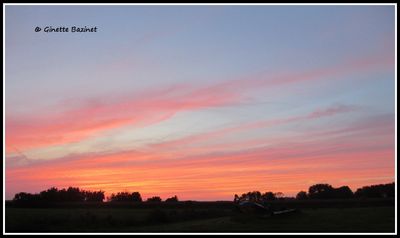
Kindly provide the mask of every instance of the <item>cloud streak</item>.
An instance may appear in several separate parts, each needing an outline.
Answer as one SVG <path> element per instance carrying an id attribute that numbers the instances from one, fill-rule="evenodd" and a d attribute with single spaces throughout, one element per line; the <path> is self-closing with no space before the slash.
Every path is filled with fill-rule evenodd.
<path id="1" fill-rule="evenodd" d="M 230 141 L 223 146 L 217 143 L 218 139 L 248 131 L 280 126 L 297 122 L 306 122 L 357 111 L 359 107 L 340 104 L 318 109 L 305 114 L 250 122 L 236 126 L 228 127 L 149 145 L 142 151 L 112 151 L 104 153 L 91 153 L 67 156 L 53 161 L 35 162 L 30 161 L 16 151 L 82 141 L 88 138 L 99 136 L 108 131 L 130 125 L 141 127 L 152 125 L 168 119 L 179 112 L 231 105 L 240 105 L 243 101 L 244 92 L 262 87 L 269 89 L 276 86 L 320 80 L 330 76 L 337 76 L 387 66 L 391 62 L 376 62 L 372 60 L 365 60 L 342 66 L 276 77 L 258 77 L 235 80 L 204 87 L 187 84 L 179 84 L 154 90 L 149 90 L 133 95 L 125 95 L 104 100 L 85 101 L 71 108 L 71 102 L 66 102 L 65 107 L 72 109 L 51 111 L 23 117 L 6 115 L 6 142 L 7 150 L 16 152 L 14 156 L 8 156 L 6 180 L 8 193 L 18 192 L 19 183 L 28 181 L 35 190 L 44 189 L 49 186 L 68 186 L 72 184 L 84 188 L 105 190 L 111 192 L 123 190 L 139 190 L 150 196 L 153 190 L 166 197 L 170 193 L 179 193 L 182 198 L 201 199 L 231 196 L 233 191 L 242 192 L 249 189 L 249 184 L 253 184 L 255 189 L 262 189 L 265 180 L 280 183 L 279 190 L 289 192 L 302 189 L 299 185 L 299 181 L 304 185 L 323 180 L 332 183 L 340 176 L 347 179 L 349 185 L 355 187 L 366 183 L 381 180 L 384 173 L 389 182 L 393 177 L 393 170 L 390 163 L 393 158 L 390 141 L 384 140 L 380 147 L 373 143 L 363 141 L 359 143 L 343 138 L 343 143 L 336 143 L 337 137 L 346 133 L 358 133 L 366 130 L 375 135 L 379 131 L 373 130 L 375 123 L 388 122 L 383 118 L 376 121 L 364 122 L 351 128 L 327 130 L 312 132 L 308 136 L 296 138 L 304 143 L 290 143 L 296 137 L 276 139 L 272 144 L 263 144 L 261 139 L 254 139 L 248 142 L 239 141 L 235 147 Z M 370 164 L 375 163 L 378 157 L 383 159 L 382 168 L 371 168 Z M 203 142 L 213 142 L 215 145 L 201 146 Z M 356 166 L 367 166 L 354 173 Z M 392 133 L 391 129 L 383 131 L 384 135 Z M 308 140 L 312 138 L 320 138 L 320 142 Z M 362 152 L 363 148 L 372 148 L 369 152 Z M 224 184 L 223 190 L 219 184 Z M 324 160 L 324 164 L 317 163 Z"/>
<path id="2" fill-rule="evenodd" d="M 57 113 L 45 113 L 41 115 L 31 115 L 24 117 L 19 117 L 7 116 L 6 123 L 6 134 L 7 148 L 16 147 L 22 150 L 32 148 L 74 142 L 93 136 L 105 131 L 127 125 L 147 126 L 168 119 L 178 112 L 188 110 L 192 110 L 214 106 L 226 105 L 237 101 L 237 96 L 230 93 L 221 93 L 211 92 L 206 94 L 188 95 L 186 92 L 182 94 L 182 85 L 173 86 L 165 89 L 143 93 L 137 97 L 129 98 L 123 98 L 112 102 L 102 101 L 96 101 L 87 103 L 77 108 Z"/>
<path id="3" fill-rule="evenodd" d="M 45 112 L 38 112 L 34 115 L 6 115 L 6 143 L 7 151 L 12 151 L 12 145 L 22 150 L 81 141 L 109 130 L 129 125 L 146 126 L 167 120 L 179 112 L 191 110 L 198 110 L 210 107 L 232 105 L 239 105 L 243 100 L 243 91 L 252 90 L 262 87 L 270 88 L 276 86 L 287 84 L 300 83 L 312 80 L 322 80 L 326 77 L 333 76 L 339 76 L 351 73 L 363 72 L 384 67 L 392 66 L 392 59 L 374 58 L 357 60 L 333 67 L 313 70 L 303 73 L 290 73 L 282 76 L 260 75 L 225 82 L 209 86 L 201 87 L 185 84 L 180 84 L 154 90 L 149 90 L 131 97 L 127 95 L 115 98 L 101 99 L 81 102 L 74 108 L 62 111 L 49 110 Z"/>
<path id="4" fill-rule="evenodd" d="M 181 147 L 187 144 L 191 144 L 205 141 L 209 141 L 215 139 L 235 133 L 238 133 L 243 131 L 254 130 L 262 128 L 272 127 L 295 122 L 299 122 L 308 120 L 317 119 L 323 117 L 333 116 L 337 114 L 351 112 L 359 109 L 355 106 L 336 105 L 323 109 L 319 109 L 309 113 L 309 114 L 298 116 L 294 116 L 286 118 L 279 119 L 263 120 L 226 128 L 221 129 L 208 132 L 200 133 L 193 135 L 174 140 L 171 140 L 164 142 L 151 145 L 157 148 L 168 148 Z"/>
<path id="5" fill-rule="evenodd" d="M 44 161 L 7 168 L 6 182 L 9 193 L 18 192 L 19 184 L 26 180 L 36 191 L 51 186 L 67 186 L 71 184 L 89 189 L 103 189 L 109 193 L 123 190 L 140 191 L 146 196 L 154 196 L 154 191 L 158 191 L 158 195 L 166 196 L 177 194 L 182 198 L 206 200 L 216 198 L 230 198 L 233 192 L 245 192 L 253 185 L 255 190 L 262 188 L 283 191 L 290 196 L 307 186 L 320 181 L 341 185 L 337 176 L 346 184 L 354 188 L 378 181 L 391 181 L 394 175 L 393 164 L 393 145 L 390 141 L 394 131 L 383 129 L 393 124 L 393 115 L 384 115 L 373 118 L 368 118 L 342 129 L 328 128 L 285 138 L 267 138 L 268 144 L 264 145 L 258 141 L 236 145 L 237 150 L 231 150 L 234 145 L 227 143 L 214 151 L 207 145 L 202 151 L 201 146 L 194 150 L 182 147 L 176 152 L 169 152 L 156 147 L 151 150 L 138 151 L 134 150 L 72 155 L 54 160 Z M 358 108 L 350 106 L 336 105 L 294 117 L 298 120 L 315 120 L 319 118 L 333 116 L 337 114 L 351 112 Z M 365 136 L 378 131 L 384 132 L 383 140 L 375 141 L 376 136 L 366 141 Z M 288 123 L 292 121 L 287 118 L 276 121 Z M 230 129 L 218 133 L 233 133 Z M 269 123 L 258 123 L 254 125 L 272 125 Z M 207 136 L 202 134 L 201 139 L 206 140 Z M 187 137 L 179 142 L 190 141 Z M 254 145 L 262 145 L 258 148 L 253 148 Z"/>

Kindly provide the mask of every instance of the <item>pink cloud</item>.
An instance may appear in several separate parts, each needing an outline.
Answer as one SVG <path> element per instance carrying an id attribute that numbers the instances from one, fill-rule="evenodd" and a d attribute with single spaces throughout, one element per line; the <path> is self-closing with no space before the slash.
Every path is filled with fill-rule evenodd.
<path id="1" fill-rule="evenodd" d="M 148 92 L 133 98 L 126 97 L 109 102 L 95 101 L 89 102 L 74 109 L 54 113 L 50 111 L 39 115 L 33 115 L 22 117 L 7 116 L 6 123 L 6 143 L 8 151 L 15 147 L 21 150 L 59 144 L 74 142 L 96 135 L 104 131 L 127 125 L 132 125 L 143 126 L 156 123 L 167 119 L 171 117 L 179 111 L 192 110 L 213 106 L 225 105 L 238 101 L 238 96 L 231 93 L 224 94 L 213 92 L 202 94 L 188 95 L 188 91 L 181 91 L 186 86 L 178 85 L 175 87 L 169 87 L 164 89 Z"/>
<path id="2" fill-rule="evenodd" d="M 382 176 L 393 180 L 394 172 L 392 164 L 393 160 L 392 148 L 364 151 L 365 145 L 357 148 L 345 143 L 336 146 L 343 146 L 342 150 L 334 154 L 330 148 L 331 140 L 317 144 L 318 154 L 314 152 L 315 145 L 305 142 L 301 144 L 293 144 L 289 143 L 285 146 L 274 149 L 268 148 L 229 153 L 212 154 L 176 159 L 160 154 L 131 152 L 122 154 L 117 153 L 103 156 L 85 157 L 78 160 L 61 160 L 56 163 L 43 164 L 38 166 L 7 169 L 6 184 L 8 192 L 17 191 L 20 183 L 27 183 L 38 190 L 50 186 L 67 186 L 71 184 L 85 188 L 105 190 L 109 193 L 126 189 L 132 191 L 140 191 L 144 194 L 151 194 L 155 191 L 160 194 L 177 193 L 179 197 L 185 197 L 189 199 L 201 199 L 195 191 L 201 191 L 209 196 L 201 196 L 205 198 L 231 199 L 234 191 L 262 190 L 276 188 L 288 195 L 292 191 L 296 192 L 307 188 L 306 184 L 311 185 L 313 181 L 317 182 L 326 181 L 334 184 L 341 180 L 349 180 L 345 184 L 354 187 L 358 186 L 359 182 L 383 180 Z M 40 173 L 37 172 L 40 167 Z"/>
<path id="3" fill-rule="evenodd" d="M 319 109 L 309 113 L 305 115 L 296 116 L 292 116 L 287 118 L 274 119 L 268 120 L 263 120 L 226 128 L 221 129 L 208 132 L 200 133 L 181 138 L 151 145 L 157 148 L 172 148 L 177 146 L 180 147 L 184 146 L 184 145 L 207 141 L 221 137 L 231 134 L 249 130 L 276 126 L 289 123 L 308 120 L 315 119 L 323 117 L 333 116 L 337 114 L 351 112 L 359 109 L 355 106 L 340 105 L 336 105 L 323 109 Z"/>
<path id="4" fill-rule="evenodd" d="M 385 140 L 377 140 L 373 136 L 366 140 L 365 135 L 379 131 L 394 122 L 391 115 L 373 118 L 367 118 L 355 124 L 350 124 L 347 129 L 333 129 L 327 128 L 323 131 L 312 132 L 286 138 L 268 138 L 273 144 L 261 148 L 245 149 L 253 144 L 239 146 L 239 151 L 222 150 L 214 153 L 211 149 L 196 151 L 182 147 L 177 154 L 171 154 L 157 148 L 147 151 L 119 151 L 103 153 L 91 153 L 80 155 L 73 155 L 55 160 L 15 167 L 6 167 L 6 185 L 8 194 L 15 192 L 24 191 L 20 184 L 28 185 L 36 191 L 53 186 L 63 187 L 73 185 L 88 189 L 103 189 L 109 193 L 124 190 L 139 191 L 146 196 L 155 195 L 154 191 L 164 196 L 174 193 L 182 198 L 193 199 L 230 199 L 233 194 L 250 190 L 267 190 L 280 191 L 291 196 L 316 182 L 325 182 L 335 185 L 348 185 L 353 189 L 369 183 L 391 182 L 394 178 L 394 144 L 390 142 L 394 131 L 385 131 Z M 292 118 L 305 120 L 334 115 L 338 113 L 351 111 L 353 107 L 341 106 L 328 107 Z M 226 148 L 233 146 L 227 142 Z M 345 135 L 341 130 L 348 130 Z M 259 140 L 253 142 L 259 145 Z"/>
<path id="5" fill-rule="evenodd" d="M 98 99 L 87 102 L 81 102 L 74 108 L 62 111 L 53 111 L 39 112 L 35 115 L 6 115 L 6 145 L 7 151 L 12 151 L 12 146 L 22 150 L 81 141 L 85 139 L 99 134 L 105 131 L 129 125 L 144 126 L 160 122 L 168 119 L 180 111 L 195 110 L 210 107 L 232 105 L 239 105 L 243 100 L 243 92 L 261 87 L 271 87 L 289 83 L 299 83 L 314 80 L 320 80 L 328 76 L 338 76 L 350 73 L 361 72 L 393 66 L 392 59 L 374 57 L 351 61 L 344 64 L 300 73 L 288 73 L 280 75 L 266 75 L 260 74 L 229 81 L 209 86 L 197 87 L 190 85 L 175 85 L 154 90 L 148 90 L 135 96 L 124 95 L 114 98 L 107 98 L 107 101 Z M 278 122 L 257 122 L 246 126 L 258 128 L 257 123 L 266 124 L 286 123 L 277 121 Z M 332 112 L 316 112 L 309 117 L 317 117 L 327 113 L 336 113 Z M 223 130 L 241 130 L 235 128 Z M 65 108 L 71 108 L 68 103 Z M 298 118 L 286 119 L 290 120 L 297 120 Z M 192 140 L 197 140 L 195 136 Z"/>

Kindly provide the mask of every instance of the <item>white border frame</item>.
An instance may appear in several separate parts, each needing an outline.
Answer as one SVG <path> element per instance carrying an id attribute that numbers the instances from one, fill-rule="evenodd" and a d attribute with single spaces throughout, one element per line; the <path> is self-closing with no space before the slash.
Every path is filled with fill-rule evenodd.
<path id="1" fill-rule="evenodd" d="M 33 3 L 3 3 L 3 235 L 91 235 L 95 234 L 116 235 L 129 235 L 133 234 L 144 235 L 192 235 L 196 234 L 213 235 L 259 235 L 263 234 L 280 235 L 326 235 L 330 234 L 351 235 L 392 235 L 397 234 L 397 99 L 397 21 L 397 3 L 342 3 L 338 4 L 332 3 L 297 3 L 293 4 L 287 3 L 254 3 L 250 4 L 240 3 L 208 3 L 204 4 L 200 3 L 153 3 L 149 4 L 143 3 L 132 4 L 119 3 L 115 4 L 107 3 L 98 3 L 94 4 L 86 3 L 81 4 L 73 3 L 52 3 L 54 4 L 40 3 L 35 4 Z M 103 5 L 110 6 L 114 5 L 125 6 L 131 5 L 142 6 L 227 6 L 262 6 L 266 5 L 279 6 L 330 6 L 334 5 L 349 6 L 362 6 L 366 5 L 383 6 L 395 6 L 395 139 L 395 217 L 395 233 L 239 233 L 241 232 L 233 233 L 187 233 L 183 232 L 177 233 L 115 233 L 37 233 L 6 233 L 5 228 L 5 158 L 6 154 L 5 141 L 5 66 L 5 50 L 6 52 L 5 41 L 6 13 L 5 8 L 12 5 L 17 6 L 39 6 L 43 5 L 66 6 L 84 5 L 93 6 L 99 6 Z"/>

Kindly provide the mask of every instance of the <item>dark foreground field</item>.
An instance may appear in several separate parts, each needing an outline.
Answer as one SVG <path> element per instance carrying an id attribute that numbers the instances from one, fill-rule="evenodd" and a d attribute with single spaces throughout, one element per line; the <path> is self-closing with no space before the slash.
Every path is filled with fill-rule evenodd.
<path id="1" fill-rule="evenodd" d="M 239 213 L 231 203 L 183 203 L 172 205 L 158 204 L 146 205 L 125 205 L 112 206 L 108 205 L 76 206 L 57 206 L 49 208 L 26 208 L 15 206 L 6 206 L 6 232 L 394 232 L 395 222 L 395 208 L 391 205 L 393 201 L 370 201 L 361 203 L 357 201 L 348 202 L 317 202 L 312 201 L 299 203 L 276 203 L 275 206 L 298 207 L 298 212 L 276 216 L 266 217 Z"/>

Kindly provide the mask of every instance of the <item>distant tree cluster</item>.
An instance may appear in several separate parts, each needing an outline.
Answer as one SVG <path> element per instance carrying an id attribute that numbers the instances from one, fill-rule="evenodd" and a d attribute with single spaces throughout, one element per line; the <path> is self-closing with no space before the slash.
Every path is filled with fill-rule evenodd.
<path id="1" fill-rule="evenodd" d="M 365 186 L 356 190 L 355 194 L 354 192 L 355 197 L 377 198 L 394 197 L 395 195 L 395 186 L 394 181 L 393 183 L 385 184 L 373 185 L 369 186 Z"/>
<path id="2" fill-rule="evenodd" d="M 21 202 L 22 201 L 28 202 L 31 201 L 59 202 L 74 202 L 95 201 L 103 201 L 105 197 L 104 195 L 104 191 L 92 191 L 80 190 L 79 188 L 71 187 L 67 189 L 62 189 L 60 190 L 54 187 L 47 190 L 43 191 L 38 194 L 32 194 L 23 192 L 15 194 L 13 201 Z"/>
<path id="3" fill-rule="evenodd" d="M 82 190 L 76 187 L 70 187 L 67 189 L 59 189 L 55 187 L 46 190 L 39 193 L 34 194 L 23 192 L 18 193 L 14 195 L 13 201 L 18 202 L 102 202 L 105 198 L 104 191 L 92 191 Z M 143 202 L 140 192 L 119 192 L 117 193 L 112 193 L 107 199 L 108 201 L 113 202 Z M 162 202 L 162 199 L 158 196 L 147 198 L 146 202 Z M 178 198 L 176 195 L 166 199 L 165 202 L 178 202 Z"/>
<path id="4" fill-rule="evenodd" d="M 258 191 L 255 191 L 251 192 L 244 193 L 240 196 L 239 197 L 236 193 L 234 196 L 234 202 L 237 203 L 245 201 L 258 202 L 270 201 L 284 198 L 284 194 L 280 192 L 274 193 L 269 191 L 269 192 L 262 193 Z"/>
<path id="5" fill-rule="evenodd" d="M 176 195 L 172 197 L 166 199 L 165 202 L 178 202 L 178 198 Z"/>
<path id="6" fill-rule="evenodd" d="M 307 196 L 311 199 L 342 199 L 351 198 L 353 197 L 353 193 L 351 189 L 347 186 L 342 186 L 338 188 L 335 188 L 328 184 L 316 184 L 311 186 L 310 185 L 309 190 Z"/>
<path id="7" fill-rule="evenodd" d="M 351 189 L 347 186 L 342 186 L 338 188 L 335 188 L 328 184 L 316 184 L 309 187 L 308 193 L 304 191 L 300 191 L 296 196 L 296 199 L 300 200 L 309 199 L 344 199 L 356 197 L 357 198 L 363 197 L 368 198 L 394 197 L 395 191 L 395 186 L 394 183 L 383 184 L 367 186 L 357 189 L 354 194 Z"/>
<path id="8" fill-rule="evenodd" d="M 314 199 L 338 199 L 361 198 L 378 198 L 395 197 L 395 182 L 387 184 L 382 184 L 367 186 L 357 189 L 355 193 L 347 186 L 343 186 L 336 188 L 329 184 L 316 184 L 309 187 L 308 192 L 304 191 L 297 192 L 295 199 L 299 200 Z M 287 199 L 294 199 L 289 197 L 284 197 L 284 194 L 279 192 L 275 193 L 269 192 L 262 193 L 258 191 L 244 193 L 239 197 L 236 193 L 234 196 L 234 202 L 239 203 L 243 201 L 260 202 Z"/>
<path id="9" fill-rule="evenodd" d="M 155 197 L 151 197 L 147 199 L 147 202 L 162 202 L 162 199 L 158 196 L 153 196 Z"/>
<path id="10" fill-rule="evenodd" d="M 142 202 L 142 198 L 139 192 L 127 193 L 129 192 L 119 192 L 116 194 L 112 193 L 109 199 L 112 202 Z"/>
<path id="11" fill-rule="evenodd" d="M 143 200 L 140 193 L 138 192 L 129 193 L 127 192 L 119 192 L 115 194 L 114 193 L 107 199 L 111 202 L 143 202 Z M 150 197 L 145 201 L 148 202 L 162 202 L 162 201 L 161 197 L 157 196 L 152 196 L 154 197 Z M 165 202 L 178 202 L 178 198 L 175 194 L 175 196 L 166 199 Z"/>
<path id="12" fill-rule="evenodd" d="M 338 188 L 334 188 L 334 187 L 328 184 L 317 184 L 310 186 L 308 190 L 308 193 L 304 191 L 300 191 L 296 196 L 296 199 L 300 200 L 311 199 L 343 199 L 352 198 L 354 195 L 351 189 L 347 186 L 342 186 Z"/>
<path id="13" fill-rule="evenodd" d="M 301 191 L 296 195 L 296 199 L 299 200 L 304 200 L 308 198 L 307 192 L 303 191 Z"/>

